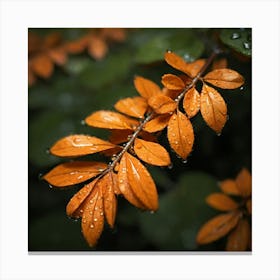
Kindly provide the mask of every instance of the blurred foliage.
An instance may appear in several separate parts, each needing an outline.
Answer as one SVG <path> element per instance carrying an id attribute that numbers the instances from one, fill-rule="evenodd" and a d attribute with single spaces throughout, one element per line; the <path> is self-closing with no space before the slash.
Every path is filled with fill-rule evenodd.
<path id="1" fill-rule="evenodd" d="M 35 85 L 29 87 L 28 99 L 29 111 L 29 138 L 28 143 L 29 165 L 29 207 L 28 211 L 29 223 L 29 251 L 56 250 L 60 251 L 79 250 L 90 250 L 80 232 L 80 221 L 76 222 L 67 218 L 65 208 L 70 198 L 81 186 L 70 187 L 62 190 L 50 189 L 47 183 L 40 179 L 40 174 L 44 174 L 62 160 L 49 154 L 48 150 L 59 138 L 72 134 L 84 133 L 106 139 L 108 133 L 101 129 L 93 129 L 82 124 L 82 120 L 92 112 L 103 109 L 112 109 L 115 102 L 124 97 L 138 95 L 133 85 L 134 75 L 140 75 L 160 84 L 161 76 L 175 71 L 163 61 L 163 53 L 169 49 L 179 54 L 189 61 L 209 56 L 213 48 L 220 46 L 227 50 L 222 56 L 228 59 L 228 67 L 236 70 L 245 77 L 246 82 L 241 89 L 226 91 L 220 90 L 228 106 L 229 119 L 219 137 L 205 125 L 200 114 L 192 119 L 196 138 L 193 151 L 185 164 L 170 151 L 173 162 L 173 168 L 149 167 L 158 189 L 160 201 L 160 210 L 154 214 L 143 212 L 135 208 L 122 198 L 118 198 L 118 211 L 114 230 L 106 227 L 95 250 L 111 251 L 198 250 L 220 250 L 222 240 L 205 247 L 198 247 L 195 243 L 195 235 L 199 227 L 209 218 L 216 213 L 203 202 L 206 196 L 217 188 L 217 181 L 232 177 L 244 166 L 251 170 L 251 41 L 249 49 L 243 49 L 252 31 L 248 29 L 152 29 L 127 29 L 127 37 L 124 42 L 111 44 L 108 53 L 104 59 L 96 61 L 85 52 L 69 56 L 66 64 L 61 68 L 56 67 L 53 75 L 48 79 L 39 79 Z M 66 40 L 77 38 L 86 32 L 82 29 L 54 29 L 60 32 Z M 33 32 L 44 35 L 54 31 L 53 29 L 32 29 Z M 166 134 L 161 137 L 162 144 L 166 144 Z M 240 34 L 240 38 L 232 39 L 234 33 Z"/>

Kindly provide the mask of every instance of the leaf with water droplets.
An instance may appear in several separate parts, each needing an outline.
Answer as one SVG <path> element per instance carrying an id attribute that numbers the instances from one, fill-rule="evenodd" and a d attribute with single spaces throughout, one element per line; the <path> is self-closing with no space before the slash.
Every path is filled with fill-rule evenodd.
<path id="1" fill-rule="evenodd" d="M 160 88 L 157 84 L 150 80 L 142 77 L 140 76 L 136 76 L 134 80 L 134 85 L 137 91 L 140 95 L 146 99 L 148 99 L 153 96 L 158 94 L 161 93 L 161 89 Z"/>
<path id="2" fill-rule="evenodd" d="M 238 208 L 238 203 L 236 202 L 228 196 L 222 193 L 213 193 L 208 196 L 207 195 L 206 201 L 208 205 L 218 210 L 224 211 L 228 211 L 233 210 Z"/>
<path id="3" fill-rule="evenodd" d="M 102 187 L 104 176 L 97 182 L 95 187 L 84 203 L 87 205 L 84 207 L 82 217 L 82 231 L 85 238 L 90 247 L 95 246 L 102 232 L 104 225 L 104 217 L 103 212 L 104 214 L 103 204 Z"/>
<path id="4" fill-rule="evenodd" d="M 170 114 L 164 114 L 157 116 L 145 124 L 143 128 L 146 131 L 151 133 L 160 131 L 164 129 L 168 124 L 170 117 L 171 117 Z"/>
<path id="5" fill-rule="evenodd" d="M 241 219 L 238 223 L 236 227 L 229 235 L 227 239 L 226 250 L 229 251 L 245 251 L 248 249 L 250 240 L 251 232 L 250 226 L 247 220 L 245 219 Z"/>
<path id="6" fill-rule="evenodd" d="M 194 117 L 198 112 L 200 108 L 200 96 L 198 92 L 195 88 L 196 87 L 192 87 L 185 95 L 183 101 L 183 107 L 189 118 Z"/>
<path id="7" fill-rule="evenodd" d="M 235 89 L 243 85 L 244 83 L 244 78 L 237 72 L 233 70 L 225 68 L 226 69 L 216 69 L 206 74 L 203 79 L 207 82 L 217 87 L 225 89 Z"/>
<path id="8" fill-rule="evenodd" d="M 194 134 L 192 125 L 190 121 L 182 112 L 178 111 L 176 112 L 178 113 L 174 113 L 170 119 L 168 125 L 167 134 L 169 143 L 172 148 L 176 153 L 180 157 L 185 160 L 192 150 L 193 145 L 194 141 Z"/>
<path id="9" fill-rule="evenodd" d="M 227 107 L 225 102 L 221 95 L 213 88 L 205 84 L 204 84 L 202 89 L 201 96 L 201 101 L 200 108 L 202 116 L 204 120 L 210 128 L 212 128 L 215 132 L 219 134 L 223 128 L 227 120 Z"/>
<path id="10" fill-rule="evenodd" d="M 179 77 L 175 75 L 171 74 L 165 74 L 164 76 L 163 74 L 161 81 L 162 83 L 167 89 L 172 90 L 182 90 L 185 86 L 185 84 L 183 80 Z"/>
<path id="11" fill-rule="evenodd" d="M 240 192 L 240 193 L 243 197 L 247 197 L 251 195 L 252 187 L 252 178 L 250 172 L 245 168 L 243 168 L 239 173 L 236 178 L 236 183 L 237 187 Z"/>
<path id="12" fill-rule="evenodd" d="M 123 129 L 127 130 L 128 129 L 132 129 L 139 124 L 139 122 L 130 118 L 127 117 L 119 113 L 110 111 L 102 110 L 95 112 L 89 116 L 85 119 L 86 124 L 93 127 L 109 129 Z"/>
<path id="13" fill-rule="evenodd" d="M 236 226 L 240 217 L 240 213 L 236 211 L 237 212 L 230 212 L 225 214 L 221 214 L 211 219 L 202 226 L 199 231 L 197 235 L 196 240 L 198 244 L 205 244 L 210 243 L 219 239 L 227 234 L 232 229 Z"/>
<path id="14" fill-rule="evenodd" d="M 161 166 L 167 166 L 171 163 L 169 154 L 168 153 L 164 147 L 157 143 L 155 143 L 147 141 L 140 139 L 136 138 L 138 139 L 135 139 L 134 150 L 137 156 L 142 160 L 152 165 Z"/>
<path id="15" fill-rule="evenodd" d="M 182 58 L 176 54 L 172 52 L 169 51 L 165 53 L 165 60 L 168 64 L 174 68 L 183 72 L 189 76 L 191 77 L 195 77 L 199 72 L 201 70 L 205 63 L 205 59 L 199 59 L 191 63 L 188 63 Z"/>
<path id="16" fill-rule="evenodd" d="M 148 99 L 148 103 L 151 108 L 158 114 L 164 114 L 171 113 L 176 109 L 177 105 L 177 104 L 174 100 L 167 96 L 162 94 L 158 94 L 153 96 Z"/>
<path id="17" fill-rule="evenodd" d="M 120 100 L 114 105 L 115 109 L 122 113 L 127 115 L 130 116 L 140 118 L 144 118 L 144 114 L 145 114 L 148 107 L 148 105 L 146 101 L 143 97 L 137 97 L 139 96 L 135 97 L 130 98 L 130 97 L 123 99 Z"/>
<path id="18" fill-rule="evenodd" d="M 66 212 L 68 216 L 76 218 L 81 217 L 83 212 L 83 203 L 85 200 L 89 195 L 96 183 L 97 183 L 98 179 L 93 180 L 93 181 L 86 185 L 81 189 L 73 196 L 69 202 L 66 207 Z"/>
<path id="19" fill-rule="evenodd" d="M 76 161 L 64 163 L 59 165 L 54 168 L 43 177 L 48 183 L 57 187 L 63 187 L 81 183 L 89 179 L 94 177 L 103 171 L 107 166 L 107 165 L 101 162 L 87 161 Z"/>
<path id="20" fill-rule="evenodd" d="M 223 192 L 230 195 L 240 195 L 240 192 L 237 187 L 235 180 L 230 179 L 226 179 L 226 180 L 221 181 L 219 184 L 220 187 Z"/>
<path id="21" fill-rule="evenodd" d="M 146 168 L 142 165 L 140 161 L 128 153 L 125 153 L 122 157 L 120 164 L 118 176 L 119 186 L 120 190 L 127 200 L 131 203 L 137 207 L 149 210 L 156 211 L 158 208 L 158 196 L 155 184 L 150 174 Z"/>
<path id="22" fill-rule="evenodd" d="M 115 145 L 107 141 L 105 141 L 96 137 L 89 136 L 85 135 L 70 135 L 59 140 L 51 147 L 50 151 L 53 155 L 61 157 L 71 157 L 82 156 L 100 152 L 106 150 L 111 149 L 116 147 Z"/>

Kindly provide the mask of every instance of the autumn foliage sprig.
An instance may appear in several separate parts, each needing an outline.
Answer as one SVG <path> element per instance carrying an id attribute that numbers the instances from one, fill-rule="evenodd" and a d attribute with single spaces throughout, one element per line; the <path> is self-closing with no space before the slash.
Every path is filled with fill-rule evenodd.
<path id="1" fill-rule="evenodd" d="M 172 150 L 185 161 L 192 150 L 194 142 L 194 133 L 191 119 L 200 111 L 203 118 L 209 127 L 219 134 L 227 121 L 227 106 L 220 93 L 209 84 L 225 89 L 234 89 L 239 87 L 244 83 L 244 79 L 238 72 L 226 68 L 213 70 L 205 75 L 206 71 L 214 60 L 217 53 L 215 52 L 207 59 L 199 59 L 191 63 L 187 62 L 175 53 L 169 51 L 165 53 L 165 61 L 174 68 L 181 71 L 183 75 L 166 74 L 162 76 L 163 89 L 152 81 L 140 76 L 135 77 L 134 85 L 140 96 L 131 97 L 119 100 L 114 106 L 116 111 L 101 110 L 93 113 L 85 119 L 85 123 L 92 127 L 107 129 L 111 132 L 108 142 L 93 136 L 83 135 L 71 135 L 59 140 L 51 147 L 50 152 L 54 155 L 60 157 L 74 158 L 97 153 L 102 153 L 111 158 L 110 163 L 87 161 L 72 161 L 58 165 L 44 176 L 45 180 L 57 187 L 65 187 L 88 181 L 79 192 L 72 197 L 66 208 L 67 215 L 76 218 L 82 218 L 81 226 L 83 234 L 89 245 L 94 246 L 100 236 L 104 226 L 105 217 L 110 227 L 114 226 L 117 209 L 117 196 L 121 195 L 133 205 L 143 210 L 156 211 L 158 207 L 158 195 L 155 183 L 148 170 L 142 162 L 157 166 L 169 166 L 171 161 L 168 151 L 157 142 L 157 134 L 167 128 L 168 141 Z M 200 93 L 196 87 L 198 83 L 203 85 Z"/>

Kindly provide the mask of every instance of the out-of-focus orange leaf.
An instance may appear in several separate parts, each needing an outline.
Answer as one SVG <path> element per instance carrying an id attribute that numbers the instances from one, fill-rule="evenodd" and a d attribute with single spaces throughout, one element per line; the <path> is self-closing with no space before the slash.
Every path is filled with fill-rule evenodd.
<path id="1" fill-rule="evenodd" d="M 127 98 L 119 100 L 114 106 L 116 110 L 117 110 L 120 112 L 130 116 L 140 118 L 144 118 L 144 114 L 145 114 L 148 107 L 147 101 L 142 97 L 140 97 L 136 96 L 138 97 Z"/>
<path id="2" fill-rule="evenodd" d="M 70 135 L 59 140 L 52 146 L 50 150 L 51 154 L 61 157 L 73 157 L 86 155 L 96 153 L 116 147 L 115 146 L 115 145 L 107 141 L 105 141 L 96 137 L 89 136 L 85 135 Z"/>
<path id="3" fill-rule="evenodd" d="M 102 110 L 95 112 L 89 116 L 85 119 L 86 124 L 93 127 L 109 129 L 132 129 L 138 125 L 139 123 L 138 121 L 134 120 L 123 115 L 119 113 L 110 111 Z"/>
<path id="4" fill-rule="evenodd" d="M 67 55 L 64 48 L 60 47 L 54 49 L 52 49 L 48 51 L 48 53 L 51 59 L 58 65 L 64 65 L 66 63 L 67 59 Z"/>
<path id="5" fill-rule="evenodd" d="M 85 200 L 89 195 L 97 182 L 100 179 L 95 179 L 81 189 L 73 196 L 67 205 L 66 210 L 67 215 L 71 217 L 77 218 L 82 217 L 83 210 L 82 205 Z"/>
<path id="6" fill-rule="evenodd" d="M 219 239 L 229 233 L 231 229 L 232 229 L 236 226 L 238 222 L 240 217 L 240 213 L 236 211 L 234 212 L 230 212 L 225 214 L 221 214 L 215 217 L 204 224 L 199 231 L 197 235 L 196 240 L 198 244 L 205 244 L 210 243 Z"/>
<path id="7" fill-rule="evenodd" d="M 213 88 L 205 84 L 203 84 L 203 86 L 201 94 L 201 108 L 200 108 L 202 116 L 205 121 L 209 127 L 213 129 L 215 132 L 219 134 L 224 126 L 227 120 L 227 107 L 225 102 L 221 95 Z"/>
<path id="8" fill-rule="evenodd" d="M 164 115 L 160 115 L 154 118 L 145 124 L 143 129 L 146 131 L 151 133 L 163 130 L 168 124 L 170 118 L 170 114 L 162 114 Z"/>
<path id="9" fill-rule="evenodd" d="M 44 37 L 44 41 L 43 44 L 44 48 L 52 48 L 56 46 L 61 42 L 62 38 L 60 33 L 58 32 L 53 32 L 49 34 Z"/>
<path id="10" fill-rule="evenodd" d="M 146 99 L 148 99 L 153 96 L 158 94 L 161 93 L 161 89 L 160 88 L 157 84 L 150 80 L 142 77 L 140 76 L 136 76 L 134 80 L 134 85 L 137 91 L 140 95 Z"/>
<path id="11" fill-rule="evenodd" d="M 194 134 L 192 125 L 190 121 L 184 114 L 179 111 L 178 112 L 173 114 L 169 121 L 168 125 L 167 134 L 169 143 L 172 148 L 176 153 L 180 157 L 185 160 L 192 150 L 193 145 L 194 141 Z"/>
<path id="12" fill-rule="evenodd" d="M 233 210 L 238 208 L 238 203 L 236 202 L 228 196 L 222 193 L 213 193 L 208 196 L 207 196 L 206 200 L 207 204 L 214 208 L 218 210 L 225 211 Z"/>
<path id="13" fill-rule="evenodd" d="M 158 209 L 158 196 L 155 184 L 150 174 L 146 168 L 142 165 L 140 161 L 128 153 L 125 153 L 122 157 L 120 163 L 118 175 L 119 187 L 122 193 L 128 201 L 137 207 L 143 208 L 149 210 L 154 211 Z"/>
<path id="14" fill-rule="evenodd" d="M 107 221 L 111 228 L 113 228 L 115 220 L 117 208 L 117 200 L 115 194 L 115 190 L 118 188 L 114 185 L 117 185 L 117 181 L 116 174 L 115 174 L 111 171 L 110 170 L 102 179 L 102 183 L 103 181 L 102 188 L 103 198 L 104 202 L 104 206 L 105 216 Z"/>
<path id="15" fill-rule="evenodd" d="M 252 200 L 250 199 L 248 199 L 246 203 L 246 207 L 249 214 L 252 214 Z"/>
<path id="16" fill-rule="evenodd" d="M 204 80 L 205 81 L 211 84 L 220 88 L 227 89 L 234 89 L 240 87 L 244 82 L 244 78 L 237 72 L 233 70 L 229 69 L 225 68 L 227 69 L 217 69 L 210 72 L 205 75 Z"/>
<path id="17" fill-rule="evenodd" d="M 34 73 L 38 76 L 42 78 L 48 78 L 52 75 L 54 68 L 53 64 L 50 58 L 50 57 L 43 53 L 41 54 L 39 54 L 31 58 L 30 63 L 30 67 Z"/>
<path id="18" fill-rule="evenodd" d="M 67 42 L 65 44 L 65 48 L 68 53 L 73 54 L 78 54 L 84 51 L 86 48 L 88 44 L 89 38 L 88 36 L 84 36 L 76 40 Z"/>
<path id="19" fill-rule="evenodd" d="M 102 232 L 104 224 L 104 213 L 103 202 L 102 187 L 105 182 L 104 176 L 97 181 L 97 182 L 94 188 L 84 203 L 87 206 L 83 208 L 82 221 L 82 232 L 87 242 L 91 247 L 95 245 L 99 238 Z"/>
<path id="20" fill-rule="evenodd" d="M 177 105 L 177 103 L 169 97 L 162 94 L 158 94 L 153 96 L 148 99 L 148 103 L 151 108 L 158 114 L 164 114 L 171 113 L 176 109 Z"/>
<path id="21" fill-rule="evenodd" d="M 240 191 L 238 189 L 235 181 L 231 179 L 226 179 L 219 183 L 219 185 L 222 191 L 227 194 L 232 195 L 240 195 Z"/>
<path id="22" fill-rule="evenodd" d="M 173 90 L 182 90 L 185 86 L 185 84 L 180 77 L 177 76 L 172 74 L 165 74 L 164 76 L 163 74 L 161 81 L 164 86 L 168 89 Z"/>
<path id="23" fill-rule="evenodd" d="M 101 162 L 87 161 L 76 161 L 72 162 L 69 162 L 61 164 L 57 166 L 49 172 L 43 177 L 49 183 L 57 187 L 61 187 L 68 186 L 81 183 L 89 179 L 94 177 L 103 171 L 107 166 L 107 165 Z"/>
<path id="24" fill-rule="evenodd" d="M 252 187 L 252 178 L 250 172 L 245 168 L 243 168 L 237 176 L 236 179 L 236 183 L 237 187 L 240 192 L 240 193 L 243 197 L 247 197 L 251 195 Z"/>
<path id="25" fill-rule="evenodd" d="M 122 42 L 125 40 L 126 36 L 126 32 L 124 28 L 102 28 L 100 34 L 103 38 L 113 40 L 111 41 Z"/>
<path id="26" fill-rule="evenodd" d="M 200 96 L 198 92 L 195 88 L 196 87 L 192 87 L 185 95 L 183 101 L 183 107 L 189 118 L 190 118 L 196 115 L 200 109 Z"/>
<path id="27" fill-rule="evenodd" d="M 138 139 L 135 139 L 134 150 L 137 156 L 142 160 L 152 165 L 161 166 L 167 166 L 171 163 L 169 154 L 168 153 L 164 147 L 157 143 L 147 141 L 140 139 L 136 138 Z"/>
<path id="28" fill-rule="evenodd" d="M 229 235 L 227 239 L 226 250 L 229 251 L 245 251 L 247 250 L 249 245 L 251 232 L 249 222 L 245 219 L 241 219 L 238 223 L 236 227 Z"/>
<path id="29" fill-rule="evenodd" d="M 91 36 L 89 40 L 88 51 L 89 53 L 94 59 L 99 60 L 103 59 L 106 55 L 108 51 L 108 47 L 105 41 L 99 37 L 95 36 Z"/>
<path id="30" fill-rule="evenodd" d="M 169 51 L 165 53 L 165 61 L 171 66 L 176 69 L 181 71 L 185 73 L 189 76 L 191 77 L 195 77 L 197 75 L 204 65 L 206 61 L 204 60 L 206 59 L 199 59 L 191 63 L 188 63 L 182 58 L 176 54 L 172 52 Z"/>
<path id="31" fill-rule="evenodd" d="M 215 59 L 212 65 L 212 70 L 219 69 L 227 68 L 228 62 L 227 64 L 227 59 L 225 58 L 218 58 L 220 59 Z"/>

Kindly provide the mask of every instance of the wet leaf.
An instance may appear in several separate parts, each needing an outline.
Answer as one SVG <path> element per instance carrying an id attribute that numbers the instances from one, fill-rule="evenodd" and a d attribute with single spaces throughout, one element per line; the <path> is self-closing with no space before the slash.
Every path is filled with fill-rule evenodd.
<path id="1" fill-rule="evenodd" d="M 169 120 L 167 134 L 169 143 L 172 148 L 176 153 L 179 156 L 183 159 L 186 159 L 192 150 L 193 145 L 194 141 L 194 134 L 192 125 L 190 121 L 184 114 L 179 111 L 178 112 L 173 114 Z"/>
<path id="2" fill-rule="evenodd" d="M 162 114 L 164 115 L 160 115 L 154 118 L 145 124 L 143 129 L 146 131 L 151 133 L 160 131 L 164 129 L 168 124 L 170 117 L 171 117 L 170 114 Z"/>
<path id="3" fill-rule="evenodd" d="M 228 63 L 226 58 L 217 58 L 219 59 L 215 59 L 213 62 L 212 66 L 212 70 L 219 69 L 227 68 L 228 67 Z"/>
<path id="4" fill-rule="evenodd" d="M 152 178 L 150 174 L 147 169 L 143 166 L 139 160 L 127 153 L 122 156 L 120 163 L 118 176 L 119 186 L 120 190 L 127 200 L 131 203 L 137 207 L 146 209 L 154 211 L 158 209 L 158 197 L 156 187 Z"/>
<path id="5" fill-rule="evenodd" d="M 85 121 L 89 126 L 101 128 L 114 129 L 131 129 L 136 126 L 137 126 L 138 122 L 119 113 L 113 112 L 111 111 L 102 110 L 95 112 L 86 118 Z"/>
<path id="6" fill-rule="evenodd" d="M 96 137 L 84 135 L 70 135 L 59 140 L 52 146 L 50 150 L 51 154 L 61 157 L 73 157 L 86 155 L 100 152 L 106 150 L 110 149 L 115 148 L 115 145 L 107 141 L 105 141 Z"/>
<path id="7" fill-rule="evenodd" d="M 226 179 L 219 183 L 219 185 L 222 191 L 227 194 L 232 195 L 240 195 L 240 191 L 238 189 L 235 181 L 231 179 Z"/>
<path id="8" fill-rule="evenodd" d="M 123 99 L 122 99 L 117 102 L 114 106 L 116 110 L 129 116 L 140 118 L 144 118 L 144 114 L 145 114 L 148 107 L 148 105 L 146 101 L 143 97 L 134 97 L 130 98 L 131 97 Z"/>
<path id="9" fill-rule="evenodd" d="M 229 69 L 217 69 L 210 72 L 205 75 L 204 80 L 205 81 L 217 87 L 225 89 L 234 89 L 238 88 L 244 84 L 244 78 L 237 72 L 233 70 Z"/>
<path id="10" fill-rule="evenodd" d="M 189 118 L 193 117 L 197 114 L 200 109 L 200 96 L 198 92 L 195 88 L 196 87 L 192 87 L 185 95 L 183 101 L 183 107 Z"/>
<path id="11" fill-rule="evenodd" d="M 236 184 L 238 189 L 243 197 L 247 197 L 251 195 L 252 189 L 252 178 L 250 172 L 245 168 L 243 168 L 237 176 L 236 179 Z"/>
<path id="12" fill-rule="evenodd" d="M 162 83 L 167 89 L 172 90 L 180 90 L 184 89 L 185 85 L 185 84 L 180 77 L 177 76 L 172 74 L 165 74 L 164 76 L 163 74 L 161 81 Z"/>
<path id="13" fill-rule="evenodd" d="M 140 139 L 136 138 L 138 139 L 135 139 L 134 150 L 137 156 L 142 160 L 152 165 L 161 166 L 167 166 L 171 163 L 169 154 L 168 153 L 164 147 L 157 143 L 147 141 Z"/>
<path id="14" fill-rule="evenodd" d="M 152 96 L 148 99 L 148 103 L 150 107 L 152 107 L 155 112 L 159 114 L 164 114 L 171 113 L 176 109 L 177 105 L 177 103 L 169 97 L 165 95 L 161 94 L 160 94 Z"/>
<path id="15" fill-rule="evenodd" d="M 107 165 L 101 162 L 87 161 L 75 161 L 73 162 L 69 162 L 58 165 L 45 175 L 44 175 L 43 179 L 47 181 L 50 184 L 57 187 L 61 187 L 68 186 L 81 183 L 89 179 L 94 177 L 103 171 L 107 166 Z"/>
<path id="16" fill-rule="evenodd" d="M 210 243 L 219 239 L 224 236 L 228 233 L 237 225 L 239 218 L 239 212 L 230 212 L 225 214 L 221 214 L 213 218 L 204 224 L 200 229 L 197 235 L 197 243 L 200 244 L 205 244 Z"/>
<path id="17" fill-rule="evenodd" d="M 213 88 L 204 84 L 202 89 L 201 96 L 201 108 L 200 108 L 202 116 L 204 120 L 210 128 L 212 128 L 215 132 L 219 134 L 223 128 L 227 120 L 227 107 L 225 102 L 221 95 Z"/>
<path id="18" fill-rule="evenodd" d="M 134 80 L 134 85 L 137 91 L 140 95 L 146 99 L 148 99 L 153 96 L 158 94 L 161 93 L 161 89 L 160 88 L 157 84 L 150 80 L 142 77 L 140 76 L 136 76 Z"/>
<path id="19" fill-rule="evenodd" d="M 52 75 L 54 68 L 53 62 L 51 61 L 50 57 L 45 54 L 41 53 L 43 54 L 39 54 L 31 58 L 30 63 L 30 67 L 35 74 L 42 78 L 48 78 Z"/>
<path id="20" fill-rule="evenodd" d="M 237 203 L 232 199 L 228 196 L 222 193 L 211 193 L 206 199 L 207 204 L 213 208 L 218 209 L 216 210 L 226 211 L 233 210 L 238 208 L 238 203 Z"/>
<path id="21" fill-rule="evenodd" d="M 247 220 L 245 219 L 241 219 L 238 223 L 236 227 L 229 235 L 227 239 L 226 250 L 229 251 L 245 251 L 248 249 L 249 245 L 250 237 L 251 233 L 250 226 Z"/>

